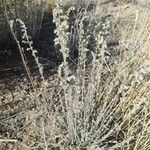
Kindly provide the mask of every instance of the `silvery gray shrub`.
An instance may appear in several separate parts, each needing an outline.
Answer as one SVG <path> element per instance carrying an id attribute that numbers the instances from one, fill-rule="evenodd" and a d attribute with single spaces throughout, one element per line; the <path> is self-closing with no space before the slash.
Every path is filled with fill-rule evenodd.
<path id="1" fill-rule="evenodd" d="M 33 0 L 1 0 L 0 3 L 0 42 L 5 42 L 10 38 L 7 36 L 10 36 L 10 28 L 8 24 L 9 20 L 12 20 L 21 19 L 26 25 L 30 35 L 33 37 L 34 37 L 37 31 L 40 26 L 41 21 L 42 17 L 43 9 L 44 8 L 43 5 L 42 0 L 37 0 L 39 1 Z"/>

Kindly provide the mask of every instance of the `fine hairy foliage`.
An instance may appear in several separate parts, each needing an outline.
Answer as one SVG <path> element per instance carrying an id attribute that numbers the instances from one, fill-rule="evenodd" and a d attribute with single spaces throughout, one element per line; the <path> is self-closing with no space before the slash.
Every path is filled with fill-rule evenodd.
<path id="1" fill-rule="evenodd" d="M 28 37 L 25 25 L 20 19 L 14 20 L 21 25 L 23 35 L 22 40 L 28 44 L 33 56 L 38 67 L 42 79 L 37 88 L 36 86 L 38 81 L 30 80 L 32 87 L 28 87 L 28 92 L 22 90 L 22 95 L 23 101 L 29 102 L 29 105 L 34 102 L 34 107 L 26 111 L 22 111 L 17 117 L 23 118 L 19 121 L 23 124 L 22 131 L 18 130 L 17 138 L 10 137 L 8 138 L 0 137 L 0 143 L 2 143 L 2 149 L 8 147 L 21 150 L 43 150 L 131 150 L 150 150 L 150 60 L 150 53 L 148 49 L 149 45 L 150 36 L 145 37 L 138 47 L 133 45 L 135 37 L 138 17 L 137 16 L 131 37 L 132 44 L 128 43 L 120 36 L 119 42 L 109 41 L 114 37 L 113 23 L 116 22 L 111 20 L 111 15 L 98 15 L 94 10 L 98 4 L 93 0 L 91 9 L 91 3 L 85 3 L 79 8 L 75 2 L 64 8 L 61 0 L 57 0 L 53 12 L 53 21 L 56 27 L 54 31 L 56 35 L 54 41 L 56 49 L 62 54 L 63 59 L 57 70 L 56 78 L 51 80 L 55 82 L 52 86 L 50 78 L 44 78 L 42 65 L 36 55 L 37 51 L 32 48 L 32 44 Z M 24 54 L 13 29 L 14 22 L 12 19 L 9 23 L 12 33 L 18 44 L 19 49 L 24 58 Z M 9 126 L 12 118 L 9 120 L 1 119 L 2 124 Z M 23 60 L 28 76 L 32 78 L 25 60 Z M 147 32 L 150 31 L 149 27 L 147 27 Z M 76 57 L 73 53 L 77 53 Z M 11 128 L 15 127 L 11 124 Z"/>
<path id="2" fill-rule="evenodd" d="M 10 34 L 7 34 L 10 32 L 8 24 L 9 19 L 10 20 L 17 19 L 21 19 L 26 25 L 28 28 L 29 33 L 34 37 L 37 31 L 40 27 L 41 22 L 43 15 L 44 8 L 44 4 L 42 1 L 42 0 L 37 1 L 35 0 L 1 0 L 0 3 L 0 38 L 0 42 L 4 42 L 8 39 L 10 39 Z"/>

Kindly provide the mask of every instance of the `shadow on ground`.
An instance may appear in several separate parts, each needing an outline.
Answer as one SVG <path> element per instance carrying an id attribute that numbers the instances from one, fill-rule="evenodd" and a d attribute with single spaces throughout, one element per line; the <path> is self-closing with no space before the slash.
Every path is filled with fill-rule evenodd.
<path id="1" fill-rule="evenodd" d="M 56 51 L 56 49 L 54 45 L 54 40 L 55 36 L 54 32 L 55 26 L 52 21 L 54 19 L 53 18 L 52 14 L 48 13 L 45 13 L 43 19 L 41 26 L 41 27 L 37 33 L 37 34 L 33 40 L 33 46 L 38 52 L 38 56 L 41 63 L 43 64 L 44 68 L 44 72 L 45 74 L 49 74 L 51 72 L 52 68 L 53 70 L 57 68 L 57 67 L 61 61 L 61 57 L 60 53 Z M 15 41 L 14 40 L 10 32 L 9 39 L 8 39 L 4 42 L 0 42 L 0 50 L 1 48 L 0 55 L 0 80 L 8 78 L 17 77 L 24 75 L 26 76 L 26 73 L 21 59 L 20 54 Z M 38 70 L 33 57 L 32 58 L 31 52 L 26 52 L 25 55 L 27 56 L 28 64 L 29 68 L 30 68 L 32 73 L 35 74 L 37 74 Z"/>

